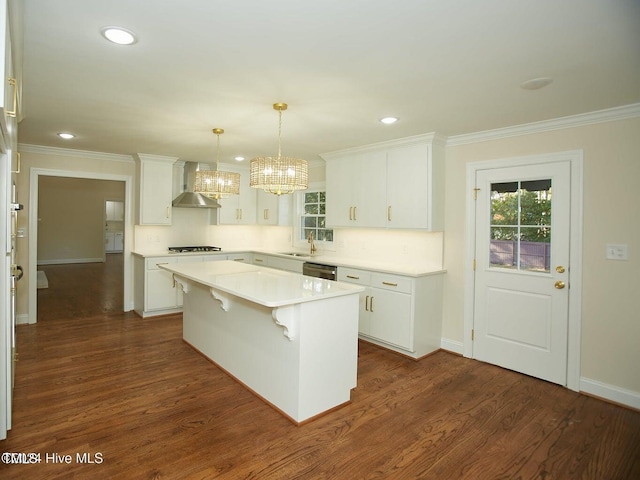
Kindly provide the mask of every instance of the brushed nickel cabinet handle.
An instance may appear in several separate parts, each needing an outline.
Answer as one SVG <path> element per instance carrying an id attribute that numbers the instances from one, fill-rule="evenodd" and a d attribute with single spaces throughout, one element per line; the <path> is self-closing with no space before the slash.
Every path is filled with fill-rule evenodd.
<path id="1" fill-rule="evenodd" d="M 382 284 L 384 285 L 396 287 L 399 285 L 396 283 L 389 282 L 383 281 Z"/>
<path id="2" fill-rule="evenodd" d="M 387 220 L 390 221 L 391 221 L 391 206 L 388 206 L 387 216 Z"/>
<path id="3" fill-rule="evenodd" d="M 346 278 L 354 279 L 358 280 L 361 278 L 358 276 L 350 275 L 346 275 Z"/>

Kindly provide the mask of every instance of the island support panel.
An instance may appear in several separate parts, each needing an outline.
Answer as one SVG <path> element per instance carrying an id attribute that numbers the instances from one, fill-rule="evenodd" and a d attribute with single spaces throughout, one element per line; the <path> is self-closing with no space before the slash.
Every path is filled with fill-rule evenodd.
<path id="1" fill-rule="evenodd" d="M 272 308 L 261 305 L 242 298 L 228 295 L 224 303 L 213 298 L 216 292 L 204 285 L 181 278 L 178 283 L 188 284 L 184 297 L 183 336 L 185 341 L 298 424 L 350 401 L 350 394 L 357 382 L 358 318 L 358 293 Z"/>

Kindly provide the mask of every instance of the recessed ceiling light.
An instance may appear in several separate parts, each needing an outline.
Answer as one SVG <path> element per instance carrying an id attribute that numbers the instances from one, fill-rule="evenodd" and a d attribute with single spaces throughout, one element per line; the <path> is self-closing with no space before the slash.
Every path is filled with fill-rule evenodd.
<path id="1" fill-rule="evenodd" d="M 67 140 L 70 139 L 74 138 L 76 136 L 74 134 L 63 132 L 57 134 L 60 138 L 67 139 Z"/>
<path id="2" fill-rule="evenodd" d="M 101 30 L 101 34 L 108 40 L 114 43 L 121 45 L 130 45 L 136 42 L 137 39 L 134 33 L 128 30 L 124 29 L 120 27 L 115 27 L 111 26 L 109 27 L 105 27 Z"/>
<path id="3" fill-rule="evenodd" d="M 546 77 L 541 77 L 537 78 L 531 79 L 520 84 L 520 88 L 527 90 L 535 90 L 540 89 L 552 83 L 553 79 Z"/>
<path id="4" fill-rule="evenodd" d="M 239 161 L 244 161 L 245 159 L 245 157 L 241 156 L 237 156 L 233 158 L 236 159 L 234 160 L 241 162 Z"/>
<path id="5" fill-rule="evenodd" d="M 385 117 L 379 120 L 381 122 L 388 125 L 392 124 L 398 121 L 398 118 L 394 117 Z"/>

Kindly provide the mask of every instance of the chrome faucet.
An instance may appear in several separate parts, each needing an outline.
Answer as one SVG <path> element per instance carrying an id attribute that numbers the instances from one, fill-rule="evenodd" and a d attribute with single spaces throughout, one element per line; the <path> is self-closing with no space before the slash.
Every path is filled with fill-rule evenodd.
<path id="1" fill-rule="evenodd" d="M 316 248 L 314 242 L 313 232 L 310 232 L 308 238 L 308 242 L 310 245 L 310 254 L 312 255 L 316 252 Z"/>

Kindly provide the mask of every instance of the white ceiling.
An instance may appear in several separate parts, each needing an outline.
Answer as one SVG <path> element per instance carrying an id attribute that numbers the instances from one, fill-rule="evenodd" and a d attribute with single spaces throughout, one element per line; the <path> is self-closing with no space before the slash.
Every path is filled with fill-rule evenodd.
<path id="1" fill-rule="evenodd" d="M 273 102 L 287 102 L 290 108 L 283 113 L 282 154 L 316 160 L 319 153 L 429 132 L 451 136 L 567 116 L 640 102 L 640 0 L 219 0 L 24 0 L 24 50 L 23 103 L 25 116 L 19 127 L 19 143 L 123 154 L 142 153 L 175 156 L 183 160 L 208 161 L 215 159 L 214 127 L 222 128 L 220 161 L 231 162 L 234 155 L 254 156 L 277 153 L 278 113 L 272 109 Z M 100 34 L 101 26 L 119 25 L 135 32 L 139 41 L 130 47 L 108 43 Z M 538 91 L 523 90 L 518 85 L 534 77 L 553 77 L 552 84 Z M 394 126 L 384 126 L 377 120 L 389 114 L 401 118 Z M 69 142 L 56 137 L 58 131 L 71 131 L 78 136 Z"/>

